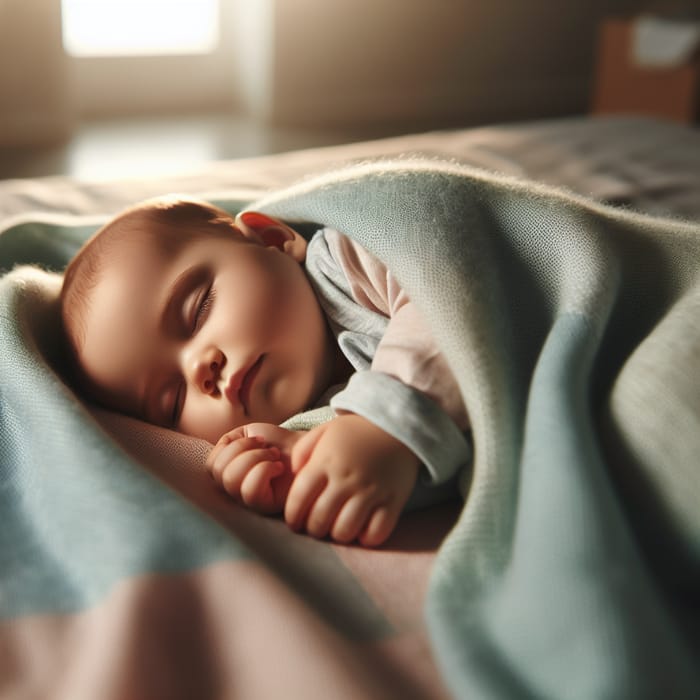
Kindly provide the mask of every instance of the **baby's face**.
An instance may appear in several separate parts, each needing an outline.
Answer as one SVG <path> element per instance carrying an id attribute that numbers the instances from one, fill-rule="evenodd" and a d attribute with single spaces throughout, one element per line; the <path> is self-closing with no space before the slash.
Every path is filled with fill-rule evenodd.
<path id="1" fill-rule="evenodd" d="M 249 421 L 279 423 L 312 404 L 328 384 L 333 353 L 326 322 L 300 262 L 306 249 L 303 241 L 292 250 L 282 250 L 278 237 L 267 237 L 241 224 L 242 229 L 227 239 L 206 236 L 189 242 L 176 253 L 165 253 L 149 240 L 121 242 L 93 290 L 86 319 L 86 334 L 78 359 L 95 388 L 96 398 L 105 406 L 215 443 L 226 431 Z"/>

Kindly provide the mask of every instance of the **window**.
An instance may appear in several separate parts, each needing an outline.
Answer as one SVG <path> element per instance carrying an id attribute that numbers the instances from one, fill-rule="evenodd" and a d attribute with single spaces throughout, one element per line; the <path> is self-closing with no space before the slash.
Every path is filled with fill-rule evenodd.
<path id="1" fill-rule="evenodd" d="M 204 54 L 213 52 L 217 47 L 219 39 L 219 0 L 62 0 L 62 30 L 64 47 L 69 54 L 80 57 L 111 56 L 138 56 Z"/>
<path id="2" fill-rule="evenodd" d="M 82 118 L 94 118 L 172 113 L 179 111 L 211 111 L 229 108 L 238 101 L 237 18 L 250 7 L 237 0 L 60 0 L 63 47 L 70 58 L 72 93 L 75 111 Z M 263 0 L 251 0 L 251 5 L 256 6 Z"/>

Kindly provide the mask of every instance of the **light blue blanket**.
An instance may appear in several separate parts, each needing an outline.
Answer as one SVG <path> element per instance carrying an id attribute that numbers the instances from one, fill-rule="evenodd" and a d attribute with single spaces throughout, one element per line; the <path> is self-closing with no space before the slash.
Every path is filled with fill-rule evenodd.
<path id="1" fill-rule="evenodd" d="M 315 222 L 345 231 L 385 262 L 424 313 L 459 382 L 473 426 L 475 461 L 461 481 L 466 501 L 458 522 L 442 545 L 433 571 L 426 612 L 437 661 L 452 692 L 459 698 L 691 698 L 699 692 L 700 587 L 700 224 L 648 218 L 526 182 L 506 179 L 451 163 L 406 160 L 357 166 L 290 187 L 251 205 L 291 221 Z M 45 282 L 27 283 L 33 273 L 21 270 L 3 278 L 0 288 L 0 445 L 2 462 L 0 552 L 3 617 L 50 605 L 16 573 L 30 552 L 51 580 L 71 590 L 53 598 L 64 601 L 100 595 L 100 584 L 61 577 L 60 563 L 41 560 L 46 532 L 76 531 L 70 515 L 58 509 L 58 522 L 41 525 L 28 521 L 27 493 L 38 472 L 51 480 L 47 462 L 65 465 L 91 461 L 97 478 L 108 479 L 111 488 L 126 489 L 143 478 L 117 447 L 109 443 L 49 368 L 35 341 L 37 334 L 52 332 L 51 292 L 42 297 Z M 185 522 L 163 544 L 161 562 L 140 561 L 137 550 L 103 574 L 112 581 L 121 569 L 149 570 L 221 555 L 232 546 L 200 516 L 156 497 L 154 518 L 162 518 L 166 509 L 181 508 Z M 0 265 L 32 258 L 61 267 L 90 228 L 52 225 L 13 229 L 0 236 Z M 219 202 L 237 210 L 243 202 Z M 34 250 L 24 251 L 25 236 Z"/>

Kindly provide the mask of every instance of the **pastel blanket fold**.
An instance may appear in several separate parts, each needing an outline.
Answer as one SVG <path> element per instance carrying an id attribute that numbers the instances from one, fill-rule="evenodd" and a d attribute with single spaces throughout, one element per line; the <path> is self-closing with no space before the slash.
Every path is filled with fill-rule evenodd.
<path id="1" fill-rule="evenodd" d="M 254 202 L 219 201 L 234 211 L 246 205 L 294 222 L 312 222 L 343 231 L 385 262 L 426 318 L 460 385 L 473 430 L 474 461 L 461 480 L 464 503 L 458 521 L 443 541 L 433 566 L 425 610 L 432 648 L 445 683 L 455 697 L 642 698 L 694 696 L 700 686 L 698 598 L 700 540 L 700 224 L 648 217 L 598 204 L 568 193 L 450 163 L 408 159 L 358 165 L 299 183 Z M 103 598 L 116 582 L 139 573 L 197 569 L 208 562 L 245 560 L 250 551 L 189 503 L 164 490 L 79 404 L 51 369 L 50 340 L 56 278 L 24 268 L 0 281 L 0 447 L 1 451 L 0 616 L 72 609 Z M 35 259 L 61 267 L 84 235 L 85 227 L 55 225 L 65 245 Z M 16 227 L 0 236 L 0 267 L 10 267 L 18 251 L 2 248 L 6 233 L 23 240 Z M 115 556 L 96 573 L 90 562 L 100 561 L 99 548 L 114 548 Z M 97 522 L 88 532 L 80 523 Z"/>

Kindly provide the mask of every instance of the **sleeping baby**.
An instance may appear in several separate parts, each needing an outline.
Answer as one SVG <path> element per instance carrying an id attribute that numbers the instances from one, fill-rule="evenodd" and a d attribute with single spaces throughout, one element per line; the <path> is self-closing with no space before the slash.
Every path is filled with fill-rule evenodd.
<path id="1" fill-rule="evenodd" d="M 261 513 L 282 513 L 289 527 L 319 537 L 377 547 L 389 537 L 409 500 L 436 501 L 469 458 L 468 419 L 456 382 L 414 305 L 385 266 L 347 236 L 324 227 L 308 242 L 286 223 L 257 212 L 246 211 L 234 217 L 209 203 L 186 199 L 163 198 L 142 203 L 117 216 L 86 242 L 66 270 L 61 293 L 61 312 L 74 387 L 97 404 L 213 443 L 206 465 L 217 484 L 238 501 Z M 286 430 L 279 424 L 306 410 L 323 405 L 331 406 L 334 417 L 307 431 Z"/>

